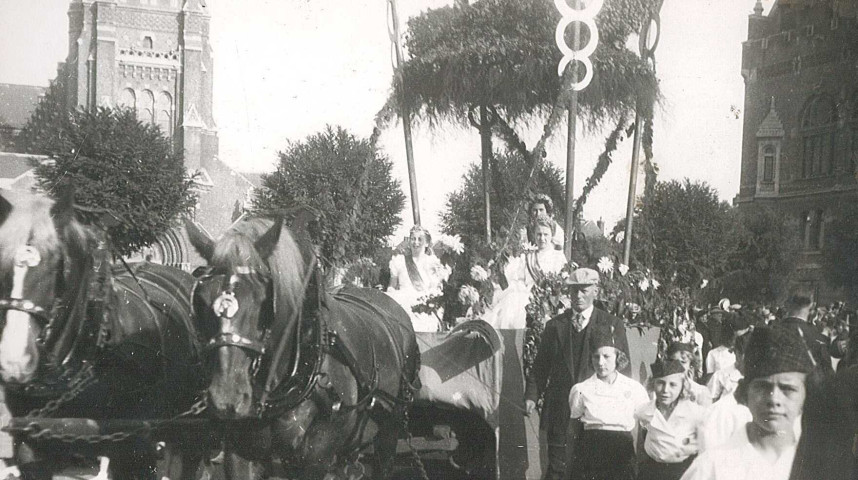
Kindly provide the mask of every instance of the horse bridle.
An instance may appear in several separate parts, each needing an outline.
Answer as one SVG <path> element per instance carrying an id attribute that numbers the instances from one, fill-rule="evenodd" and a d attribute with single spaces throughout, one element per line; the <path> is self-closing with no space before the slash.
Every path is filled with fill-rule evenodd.
<path id="1" fill-rule="evenodd" d="M 237 266 L 229 276 L 229 281 L 228 285 L 213 302 L 211 307 L 217 317 L 221 322 L 218 333 L 205 345 L 204 350 L 209 351 L 225 347 L 234 347 L 253 354 L 255 363 L 266 353 L 266 340 L 268 329 L 263 332 L 262 341 L 248 338 L 236 332 L 223 330 L 223 324 L 233 318 L 240 307 L 239 303 L 235 296 L 234 288 L 239 276 L 245 275 L 262 274 L 255 269 L 244 266 Z M 212 270 L 196 280 L 191 293 L 191 298 L 194 299 L 199 285 L 218 276 L 227 276 L 228 274 Z"/>
<path id="2" fill-rule="evenodd" d="M 28 314 L 38 321 L 42 328 L 49 326 L 53 317 L 53 312 L 56 307 L 56 302 L 50 309 L 37 304 L 33 301 L 23 297 L 23 292 L 15 290 L 17 283 L 14 279 L 23 279 L 29 268 L 37 266 L 41 263 L 41 257 L 37 249 L 28 244 L 17 249 L 13 262 L 13 290 L 7 298 L 0 298 L 0 311 L 14 310 L 23 312 Z"/>

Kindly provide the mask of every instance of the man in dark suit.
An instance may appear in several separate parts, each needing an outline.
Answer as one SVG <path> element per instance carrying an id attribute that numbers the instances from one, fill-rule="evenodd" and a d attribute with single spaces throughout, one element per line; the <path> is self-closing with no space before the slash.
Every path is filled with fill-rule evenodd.
<path id="1" fill-rule="evenodd" d="M 780 325 L 796 330 L 804 341 L 811 355 L 818 373 L 825 377 L 829 377 L 834 373 L 829 350 L 829 339 L 823 335 L 816 327 L 808 322 L 809 317 L 813 302 L 809 296 L 797 294 L 790 297 L 784 306 L 785 310 L 785 315 Z"/>
<path id="2" fill-rule="evenodd" d="M 530 376 L 527 380 L 525 395 L 526 414 L 530 415 L 535 409 L 538 398 L 544 394 L 544 403 L 540 423 L 547 435 L 548 451 L 548 464 L 545 476 L 547 480 L 565 479 L 565 472 L 568 455 L 567 440 L 572 441 L 582 429 L 579 420 L 570 420 L 569 394 L 572 386 L 594 375 L 589 346 L 589 335 L 598 326 L 618 331 L 616 347 L 628 357 L 629 351 L 624 322 L 620 319 L 604 311 L 595 308 L 593 304 L 599 293 L 599 273 L 591 269 L 579 268 L 565 281 L 571 290 L 572 308 L 549 320 L 546 324 Z M 628 364 L 620 373 L 631 377 L 631 368 Z"/>

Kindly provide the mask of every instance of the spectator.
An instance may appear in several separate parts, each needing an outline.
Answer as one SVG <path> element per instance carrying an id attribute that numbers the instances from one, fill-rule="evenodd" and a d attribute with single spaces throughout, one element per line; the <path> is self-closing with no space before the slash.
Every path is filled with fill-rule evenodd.
<path id="1" fill-rule="evenodd" d="M 813 304 L 812 299 L 807 295 L 795 294 L 790 297 L 784 306 L 785 315 L 780 324 L 785 327 L 795 330 L 804 341 L 813 358 L 817 372 L 825 378 L 833 374 L 833 368 L 829 350 L 829 342 L 808 320 Z"/>

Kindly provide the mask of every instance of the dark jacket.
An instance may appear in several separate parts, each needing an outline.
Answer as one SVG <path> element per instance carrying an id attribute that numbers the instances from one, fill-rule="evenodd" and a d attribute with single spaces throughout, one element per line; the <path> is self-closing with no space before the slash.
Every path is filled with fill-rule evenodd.
<path id="1" fill-rule="evenodd" d="M 572 316 L 575 312 L 571 309 L 553 318 L 546 323 L 537 354 L 526 386 L 525 399 L 535 401 L 544 393 L 544 403 L 541 415 L 541 428 L 547 430 L 550 437 L 554 436 L 565 435 L 570 413 L 568 397 L 572 386 L 594 375 L 589 348 L 589 335 L 595 325 L 615 326 L 617 347 L 628 356 L 629 350 L 624 324 L 622 320 L 595 307 L 593 313 L 587 326 L 584 330 L 584 352 L 572 352 L 569 343 Z M 578 378 L 573 379 L 574 363 L 579 358 L 587 362 L 580 366 Z M 631 365 L 619 371 L 624 375 L 631 376 Z"/>
<path id="2" fill-rule="evenodd" d="M 782 320 L 781 323 L 785 327 L 797 329 L 804 340 L 807 347 L 817 365 L 817 367 L 822 375 L 827 377 L 834 374 L 829 349 L 829 339 L 820 333 L 815 326 L 802 319 L 793 317 L 789 317 Z"/>

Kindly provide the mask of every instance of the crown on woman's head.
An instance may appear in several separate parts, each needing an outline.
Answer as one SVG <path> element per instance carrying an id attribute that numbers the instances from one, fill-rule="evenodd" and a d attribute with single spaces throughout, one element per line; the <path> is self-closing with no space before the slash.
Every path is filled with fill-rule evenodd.
<path id="1" fill-rule="evenodd" d="M 431 237 L 431 235 L 428 230 L 421 226 L 422 225 L 417 224 L 412 227 L 409 232 L 411 234 L 415 233 L 419 233 L 427 237 Z"/>

